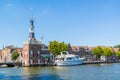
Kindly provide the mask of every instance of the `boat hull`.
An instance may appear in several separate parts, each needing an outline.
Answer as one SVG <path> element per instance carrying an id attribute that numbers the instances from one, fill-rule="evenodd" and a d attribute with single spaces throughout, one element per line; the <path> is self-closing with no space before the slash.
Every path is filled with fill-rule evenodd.
<path id="1" fill-rule="evenodd" d="M 83 63 L 83 60 L 80 60 L 76 61 L 62 61 L 56 62 L 56 65 L 59 66 L 70 66 L 75 65 L 79 65 Z"/>

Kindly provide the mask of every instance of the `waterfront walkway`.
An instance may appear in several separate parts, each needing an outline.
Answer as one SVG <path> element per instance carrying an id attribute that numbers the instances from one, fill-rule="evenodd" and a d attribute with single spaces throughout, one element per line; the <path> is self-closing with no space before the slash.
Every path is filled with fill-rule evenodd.
<path id="1" fill-rule="evenodd" d="M 90 64 L 94 64 L 107 63 L 120 63 L 120 61 L 83 61 L 83 65 Z"/>

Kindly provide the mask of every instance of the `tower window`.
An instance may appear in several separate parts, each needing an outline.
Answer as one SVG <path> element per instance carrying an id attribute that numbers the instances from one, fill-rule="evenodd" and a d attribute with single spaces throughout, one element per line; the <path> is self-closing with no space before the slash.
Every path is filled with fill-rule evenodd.
<path id="1" fill-rule="evenodd" d="M 30 54 L 32 57 L 33 52 L 31 49 Z"/>
<path id="2" fill-rule="evenodd" d="M 38 55 L 40 55 L 40 50 L 38 50 Z"/>

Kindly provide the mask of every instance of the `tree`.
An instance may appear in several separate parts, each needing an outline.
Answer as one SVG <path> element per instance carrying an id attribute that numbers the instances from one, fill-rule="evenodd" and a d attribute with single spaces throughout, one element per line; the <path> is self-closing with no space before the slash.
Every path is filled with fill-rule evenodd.
<path id="1" fill-rule="evenodd" d="M 18 51 L 14 51 L 11 56 L 12 58 L 12 60 L 16 60 L 19 56 L 19 55 Z"/>
<path id="2" fill-rule="evenodd" d="M 66 51 L 68 47 L 67 44 L 63 43 L 65 42 L 52 41 L 50 42 L 49 43 L 48 49 L 52 52 L 52 54 L 56 56 L 57 55 L 59 55 L 62 51 Z"/>
<path id="3" fill-rule="evenodd" d="M 114 48 L 120 48 L 120 44 L 116 45 L 115 44 Z"/>
<path id="4" fill-rule="evenodd" d="M 100 58 L 103 53 L 103 51 L 101 47 L 102 46 L 98 46 L 94 48 L 93 48 L 92 52 L 95 56 L 96 55 L 97 58 Z"/>
<path id="5" fill-rule="evenodd" d="M 103 54 L 107 57 L 109 57 L 113 55 L 113 50 L 112 49 L 107 47 L 103 47 Z"/>
<path id="6" fill-rule="evenodd" d="M 120 51 L 117 51 L 116 54 L 117 57 L 120 58 Z"/>
<path id="7" fill-rule="evenodd" d="M 60 42 L 59 45 L 60 52 L 65 51 L 67 51 L 68 47 L 68 45 L 63 42 Z"/>

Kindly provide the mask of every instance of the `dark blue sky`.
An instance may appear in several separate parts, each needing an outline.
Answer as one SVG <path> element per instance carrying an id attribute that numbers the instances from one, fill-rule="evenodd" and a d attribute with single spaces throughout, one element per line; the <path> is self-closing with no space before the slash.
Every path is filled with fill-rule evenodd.
<path id="1" fill-rule="evenodd" d="M 11 45 L 18 46 L 22 47 L 22 43 L 26 40 L 28 39 L 29 29 L 29 20 L 31 15 L 32 15 L 35 21 L 34 25 L 35 27 L 35 35 L 37 40 L 40 40 L 41 36 L 44 36 L 43 43 L 48 44 L 51 40 L 63 41 L 66 43 L 71 43 L 71 45 L 82 46 L 86 45 L 91 46 L 104 45 L 109 46 L 113 46 L 117 44 L 120 44 L 120 39 L 119 35 L 120 31 L 120 0 L 0 0 L 0 49 L 4 44 L 4 46 Z"/>

